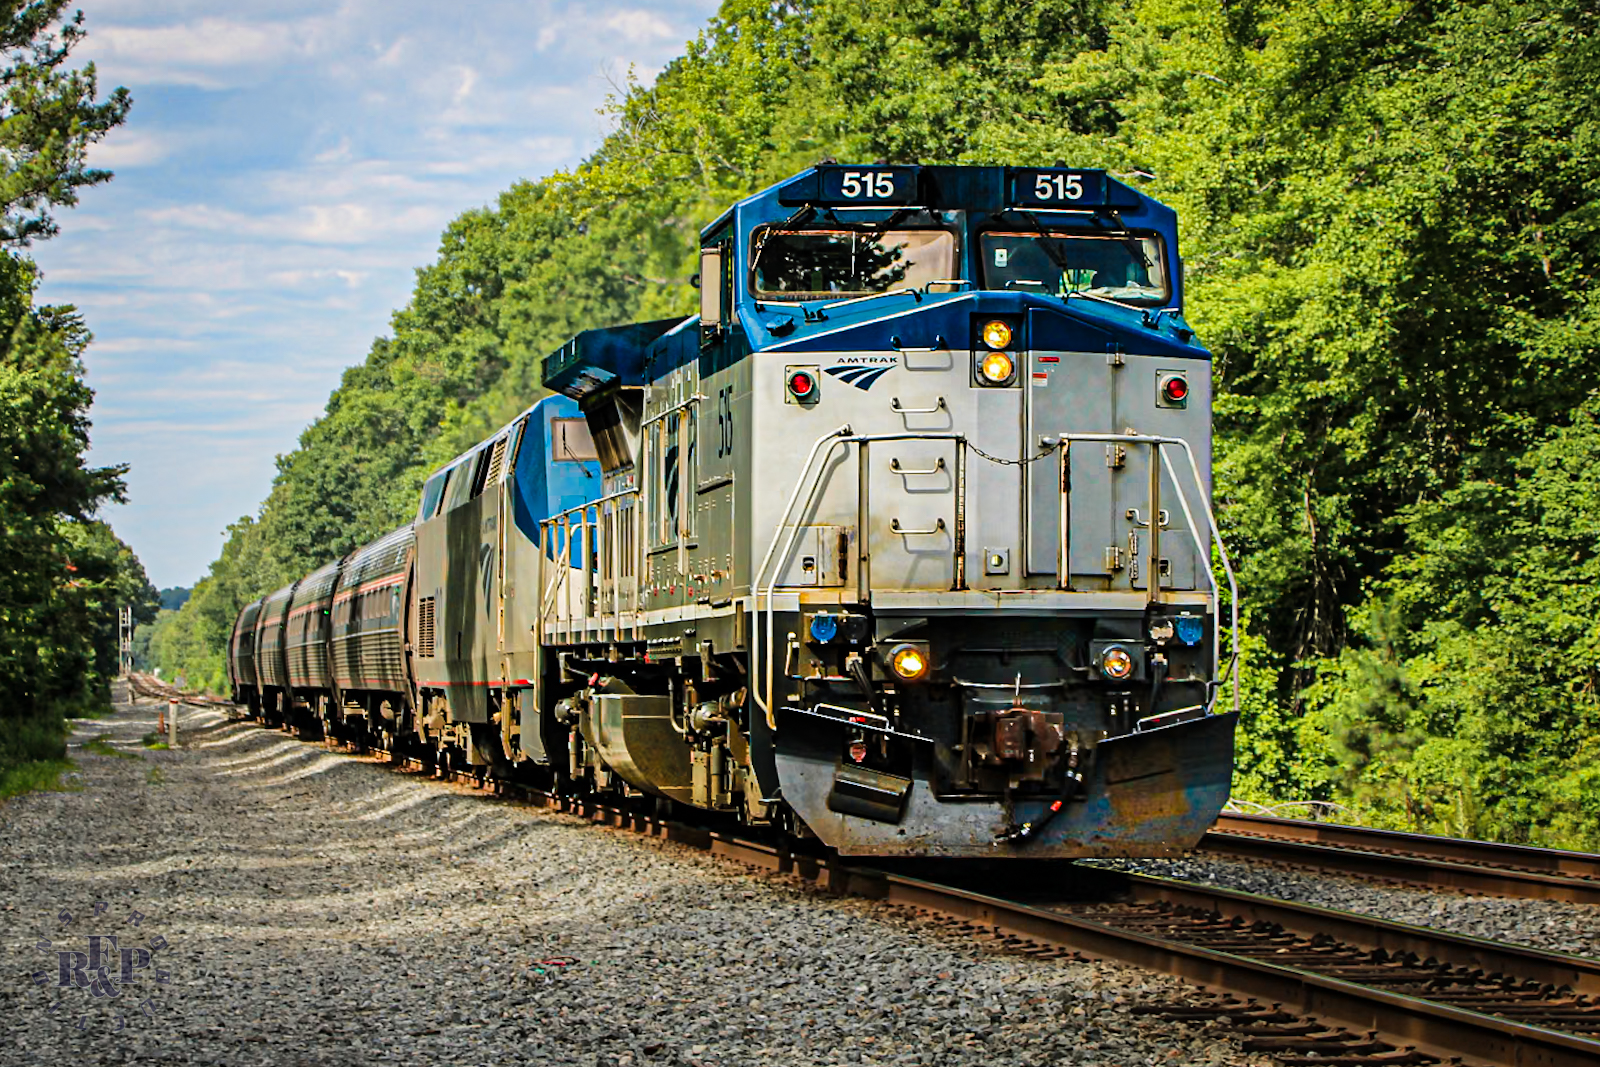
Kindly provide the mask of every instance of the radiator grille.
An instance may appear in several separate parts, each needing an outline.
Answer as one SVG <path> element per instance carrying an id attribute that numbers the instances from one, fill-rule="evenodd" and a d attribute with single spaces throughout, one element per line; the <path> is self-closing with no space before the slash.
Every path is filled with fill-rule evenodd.
<path id="1" fill-rule="evenodd" d="M 423 598 L 419 601 L 417 651 L 419 657 L 432 658 L 435 654 L 435 598 L 431 596 Z"/>
<path id="2" fill-rule="evenodd" d="M 503 436 L 494 443 L 490 459 L 489 467 L 485 482 L 485 488 L 497 484 L 503 471 L 508 442 L 508 437 Z"/>

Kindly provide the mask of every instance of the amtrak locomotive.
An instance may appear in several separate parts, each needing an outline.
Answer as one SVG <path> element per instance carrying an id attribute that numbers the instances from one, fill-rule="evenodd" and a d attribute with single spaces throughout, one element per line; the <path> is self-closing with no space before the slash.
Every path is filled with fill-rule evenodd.
<path id="1" fill-rule="evenodd" d="M 1230 794 L 1237 672 L 1222 660 L 1224 631 L 1237 627 L 1232 573 L 1210 507 L 1210 358 L 1185 322 L 1175 213 L 1099 170 L 822 164 L 739 202 L 701 232 L 698 316 L 585 330 L 543 361 L 545 396 L 501 431 L 427 478 L 413 522 L 243 609 L 229 656 L 235 699 L 272 721 L 307 719 L 390 746 L 420 746 L 444 764 L 498 776 L 541 775 L 562 790 L 644 795 L 815 838 L 849 856 L 1155 855 L 1193 847 Z"/>

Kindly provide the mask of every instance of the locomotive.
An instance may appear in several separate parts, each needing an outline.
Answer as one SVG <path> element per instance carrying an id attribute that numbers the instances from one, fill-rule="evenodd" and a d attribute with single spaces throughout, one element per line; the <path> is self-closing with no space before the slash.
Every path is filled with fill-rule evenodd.
<path id="1" fill-rule="evenodd" d="M 228 655 L 234 699 L 272 722 L 304 717 L 487 776 L 538 776 L 562 791 L 639 795 L 814 839 L 846 855 L 955 857 L 1163 855 L 1194 846 L 1229 796 L 1238 696 L 1236 658 L 1223 663 L 1223 630 L 1237 631 L 1237 589 L 1210 505 L 1210 356 L 1186 324 L 1175 212 L 1103 171 L 1059 167 L 822 165 L 735 203 L 700 233 L 697 316 L 584 330 L 542 361 L 545 395 L 500 431 L 427 477 L 413 522 L 243 608 Z"/>

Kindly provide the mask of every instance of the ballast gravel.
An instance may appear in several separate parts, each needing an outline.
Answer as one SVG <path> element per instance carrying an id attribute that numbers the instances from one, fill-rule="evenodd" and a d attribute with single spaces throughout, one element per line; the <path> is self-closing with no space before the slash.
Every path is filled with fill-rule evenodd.
<path id="1" fill-rule="evenodd" d="M 114 718 L 79 724 L 73 742 L 81 792 L 33 794 L 0 804 L 0 922 L 5 923 L 0 1062 L 209 1064 L 551 1064 L 616 1067 L 881 1064 L 995 1067 L 1270 1064 L 1217 1032 L 1132 1013 L 1132 1004 L 1176 1001 L 1189 991 L 1174 980 L 1119 966 L 1011 955 L 968 943 L 934 922 L 670 844 L 491 798 L 194 709 L 183 711 L 184 744 L 176 751 L 151 750 L 139 740 L 154 728 L 155 704 L 121 706 Z M 59 951 L 89 953 L 90 934 L 119 936 L 102 990 L 59 987 Z M 101 735 L 122 758 L 76 747 Z"/>
<path id="2" fill-rule="evenodd" d="M 1183 859 L 1091 861 L 1105 866 L 1363 914 L 1464 935 L 1527 945 L 1543 950 L 1600 958 L 1600 906 L 1557 901 L 1513 899 L 1389 885 L 1355 877 L 1197 855 Z"/>

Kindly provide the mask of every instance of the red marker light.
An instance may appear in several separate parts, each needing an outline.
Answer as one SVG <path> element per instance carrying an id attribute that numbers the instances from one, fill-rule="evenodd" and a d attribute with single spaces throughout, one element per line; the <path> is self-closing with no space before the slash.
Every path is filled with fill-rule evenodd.
<path id="1" fill-rule="evenodd" d="M 1183 402 L 1188 397 L 1189 387 L 1185 377 L 1174 376 L 1166 379 L 1163 385 L 1163 391 L 1165 399 L 1170 402 L 1177 403 Z"/>
<path id="2" fill-rule="evenodd" d="M 788 381 L 789 392 L 797 399 L 805 399 L 812 395 L 816 389 L 816 379 L 807 371 L 796 371 L 791 374 Z"/>

